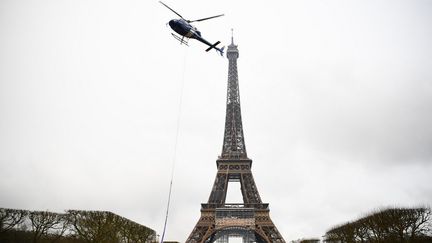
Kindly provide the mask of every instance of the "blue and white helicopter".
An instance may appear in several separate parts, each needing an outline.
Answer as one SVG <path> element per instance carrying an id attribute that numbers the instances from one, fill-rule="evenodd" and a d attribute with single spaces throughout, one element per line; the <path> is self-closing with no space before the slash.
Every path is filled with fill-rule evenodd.
<path id="1" fill-rule="evenodd" d="M 178 40 L 182 44 L 188 45 L 188 39 L 195 39 L 209 46 L 206 50 L 207 52 L 212 49 L 214 49 L 220 53 L 223 56 L 224 47 L 218 48 L 217 46 L 221 41 L 217 41 L 216 43 L 212 44 L 203 38 L 201 36 L 201 32 L 197 28 L 190 24 L 190 23 L 202 21 L 214 18 L 223 16 L 224 14 L 214 16 L 195 20 L 186 20 L 178 13 L 162 2 L 160 0 L 159 2 L 180 17 L 180 19 L 172 19 L 168 23 L 173 30 L 181 36 L 171 33 L 174 38 Z"/>

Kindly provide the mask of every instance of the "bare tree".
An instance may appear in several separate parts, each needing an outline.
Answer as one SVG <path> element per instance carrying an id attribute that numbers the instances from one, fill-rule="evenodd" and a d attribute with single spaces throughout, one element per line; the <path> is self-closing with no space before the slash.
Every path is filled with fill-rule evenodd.
<path id="1" fill-rule="evenodd" d="M 19 226 L 25 219 L 29 211 L 23 210 L 0 208 L 0 209 L 0 235 L 10 230 Z"/>
<path id="2" fill-rule="evenodd" d="M 93 211 L 84 211 L 71 210 L 67 211 L 72 229 L 77 237 L 77 238 L 89 243 L 112 243 L 116 242 L 127 243 L 147 243 L 153 241 L 156 235 L 155 231 L 132 221 L 109 212 Z"/>
<path id="3" fill-rule="evenodd" d="M 420 236 L 429 234 L 431 232 L 432 228 L 432 222 L 431 217 L 432 213 L 430 207 L 421 207 L 423 208 L 418 208 L 414 209 L 412 213 L 409 216 L 407 220 L 409 223 L 409 227 L 407 231 L 408 231 L 410 235 L 410 239 L 413 239 Z"/>
<path id="4" fill-rule="evenodd" d="M 102 211 L 86 211 L 70 210 L 63 214 L 44 211 L 31 211 L 8 209 L 0 209 L 0 242 L 10 242 L 10 238 L 24 240 L 23 242 L 31 242 L 35 243 L 40 242 L 76 242 L 99 243 L 145 243 L 154 242 L 156 237 L 156 232 L 149 228 L 117 215 L 110 212 Z"/>
<path id="5" fill-rule="evenodd" d="M 122 238 L 121 242 L 128 243 L 145 243 L 152 242 L 155 238 L 155 231 L 152 230 L 146 227 L 126 219 L 125 219 L 120 223 L 122 223 L 121 228 L 121 234 Z"/>
<path id="6" fill-rule="evenodd" d="M 342 242 L 346 243 L 357 242 L 376 242 L 383 243 L 408 242 L 406 243 L 425 241 L 431 242 L 432 240 L 431 236 L 429 235 L 432 228 L 432 215 L 430 207 L 421 207 L 417 208 L 393 208 L 377 210 L 355 221 L 336 226 L 326 232 L 325 237 L 324 235 L 325 242 Z"/>
<path id="7" fill-rule="evenodd" d="M 321 241 L 318 239 L 312 238 L 314 239 L 303 239 L 298 242 L 300 243 L 318 243 Z"/>
<path id="8" fill-rule="evenodd" d="M 67 212 L 69 216 L 72 227 L 72 229 L 75 233 L 78 239 L 81 239 L 89 243 L 104 242 L 108 242 L 106 238 L 112 238 L 112 232 L 110 232 L 112 221 L 112 217 L 110 217 L 109 212 L 89 211 L 85 211 L 69 210 Z M 117 242 L 116 240 L 112 242 Z"/>
<path id="9" fill-rule="evenodd" d="M 29 219 L 31 223 L 32 231 L 33 235 L 32 242 L 35 243 L 39 242 L 43 236 L 49 237 L 49 234 L 55 235 L 54 241 L 59 238 L 63 235 L 66 229 L 64 223 L 64 216 L 61 214 L 45 211 L 31 211 L 29 214 Z"/>

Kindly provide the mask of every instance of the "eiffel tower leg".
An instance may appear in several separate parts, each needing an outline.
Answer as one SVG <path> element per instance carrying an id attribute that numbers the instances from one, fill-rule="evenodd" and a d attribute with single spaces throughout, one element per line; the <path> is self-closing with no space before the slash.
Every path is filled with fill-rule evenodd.
<path id="1" fill-rule="evenodd" d="M 249 169 L 247 172 L 241 174 L 240 180 L 241 184 L 241 188 L 243 197 L 244 203 L 248 204 L 249 203 L 262 203 L 261 199 L 254 181 L 252 173 L 251 173 Z"/>
<path id="2" fill-rule="evenodd" d="M 285 241 L 270 218 L 268 212 L 266 212 L 261 215 L 266 215 L 264 216 L 258 217 L 256 222 L 257 226 L 255 230 L 257 234 L 263 238 L 266 242 L 271 243 L 285 243 Z"/>
<path id="3" fill-rule="evenodd" d="M 216 204 L 220 205 L 224 204 L 226 196 L 228 184 L 228 175 L 225 173 L 217 173 L 212 190 L 212 191 L 209 198 L 208 203 Z"/>
<path id="4" fill-rule="evenodd" d="M 213 232 L 214 231 L 213 226 L 203 223 L 202 218 L 201 218 L 196 225 L 186 241 L 186 243 L 204 243 L 204 242 Z"/>
<path id="5" fill-rule="evenodd" d="M 267 238 L 268 242 L 273 243 L 285 243 L 285 241 L 282 237 L 281 235 L 277 229 L 274 225 L 270 226 L 265 226 L 261 227 L 262 232 L 263 231 Z"/>
<path id="6" fill-rule="evenodd" d="M 185 243 L 203 243 L 207 239 L 214 233 L 215 217 L 215 213 L 214 209 L 206 209 L 208 210 L 201 209 L 201 216 L 199 220 Z M 210 196 L 208 202 L 210 204 L 219 205 L 223 205 L 225 201 L 226 194 L 228 183 L 228 177 L 227 173 L 217 173 Z"/>

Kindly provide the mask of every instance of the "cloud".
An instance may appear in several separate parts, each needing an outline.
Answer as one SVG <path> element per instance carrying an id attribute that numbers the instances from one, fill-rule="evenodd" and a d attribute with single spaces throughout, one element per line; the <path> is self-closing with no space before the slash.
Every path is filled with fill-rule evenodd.
<path id="1" fill-rule="evenodd" d="M 155 229 L 160 233 L 163 225 L 169 183 L 173 162 L 178 117 L 180 122 L 177 152 L 174 163 L 174 183 L 167 238 L 181 241 L 186 239 L 200 215 L 200 204 L 207 201 L 216 172 L 215 160 L 221 151 L 225 116 L 227 60 L 205 50 L 202 44 L 190 39 L 189 47 L 181 46 L 170 37 L 170 29 L 164 25 L 173 15 L 157 2 L 133 1 L 126 3 L 112 0 L 101 3 L 96 1 L 20 3 L 6 0 L 1 3 L 0 44 L 0 207 L 62 211 L 69 208 L 109 210 Z M 253 161 L 253 173 L 262 198 L 270 204 L 272 218 L 287 241 L 303 237 L 322 235 L 332 225 L 352 219 L 379 206 L 427 204 L 431 202 L 432 189 L 428 182 L 432 169 L 432 133 L 431 126 L 432 90 L 431 4 L 421 1 L 374 1 L 348 2 L 296 1 L 251 2 L 247 7 L 241 2 L 221 2 L 216 6 L 189 1 L 171 7 L 194 19 L 225 12 L 224 18 L 196 24 L 210 42 L 221 40 L 225 45 L 230 42 L 230 29 L 234 28 L 234 37 L 240 51 L 238 62 L 243 121 L 248 155 Z"/>

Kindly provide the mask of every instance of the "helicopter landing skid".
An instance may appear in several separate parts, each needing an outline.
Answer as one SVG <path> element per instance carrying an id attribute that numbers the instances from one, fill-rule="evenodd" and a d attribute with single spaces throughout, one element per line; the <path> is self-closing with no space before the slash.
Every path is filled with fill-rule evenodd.
<path id="1" fill-rule="evenodd" d="M 178 37 L 180 36 L 173 34 L 175 33 L 171 33 L 174 38 L 180 42 L 180 44 L 185 44 L 183 45 L 189 46 L 188 43 L 189 38 L 182 37 Z"/>

